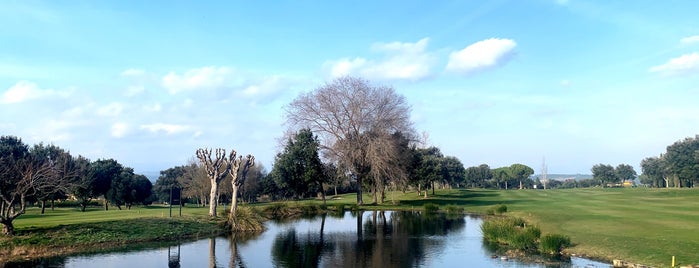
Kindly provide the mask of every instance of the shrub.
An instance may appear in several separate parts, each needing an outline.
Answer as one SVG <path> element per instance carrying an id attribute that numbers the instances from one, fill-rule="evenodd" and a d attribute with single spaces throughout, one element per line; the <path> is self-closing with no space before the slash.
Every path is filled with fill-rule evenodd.
<path id="1" fill-rule="evenodd" d="M 563 249 L 571 245 L 570 239 L 568 236 L 559 234 L 547 234 L 541 238 L 540 245 L 540 252 L 546 254 L 555 255 L 559 255 Z"/>
<path id="2" fill-rule="evenodd" d="M 483 236 L 487 241 L 510 246 L 510 247 L 521 250 L 530 250 L 536 248 L 536 243 L 540 236 L 541 232 L 539 228 L 535 226 L 526 226 L 526 222 L 520 218 L 497 218 L 484 221 L 481 226 L 481 229 Z"/>
<path id="3" fill-rule="evenodd" d="M 487 214 L 485 215 L 495 215 L 495 209 L 491 208 L 488 208 L 485 213 Z"/>
<path id="4" fill-rule="evenodd" d="M 447 208 L 446 209 L 447 213 L 452 214 L 460 214 L 464 212 L 464 208 L 453 205 L 449 205 L 445 207 Z"/>
<path id="5" fill-rule="evenodd" d="M 233 223 L 232 218 L 229 218 L 228 224 L 232 231 L 237 232 L 260 232 L 264 230 L 264 224 L 265 218 L 261 216 L 257 210 L 244 206 L 246 207 L 238 207 L 236 210 L 236 219 Z"/>
<path id="6" fill-rule="evenodd" d="M 498 205 L 495 209 L 495 212 L 497 212 L 497 214 L 502 214 L 506 212 L 507 212 L 507 206 L 503 204 L 500 204 L 502 205 Z"/>
<path id="7" fill-rule="evenodd" d="M 436 204 L 428 203 L 423 205 L 424 208 L 427 213 L 434 213 L 438 211 L 439 209 L 439 208 Z"/>

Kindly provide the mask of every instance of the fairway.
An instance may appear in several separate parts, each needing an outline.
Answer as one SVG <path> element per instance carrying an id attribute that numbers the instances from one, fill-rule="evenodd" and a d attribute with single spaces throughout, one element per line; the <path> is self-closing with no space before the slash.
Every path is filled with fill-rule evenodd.
<path id="1" fill-rule="evenodd" d="M 568 252 L 608 261 L 616 259 L 660 267 L 669 267 L 672 256 L 676 256 L 678 265 L 699 264 L 699 191 L 693 189 L 603 188 L 586 188 L 582 189 L 541 190 L 505 190 L 459 189 L 437 190 L 436 194 L 425 199 L 414 192 L 387 192 L 385 204 L 379 205 L 364 205 L 362 209 L 406 210 L 423 209 L 423 204 L 434 203 L 444 210 L 448 205 L 462 207 L 468 212 L 483 213 L 499 204 L 505 204 L 508 208 L 507 215 L 525 218 L 530 223 L 539 225 L 543 233 L 558 233 L 570 236 L 574 246 Z M 38 214 L 39 209 L 33 208 L 16 220 L 15 225 L 19 231 L 36 228 L 140 218 L 169 217 L 168 207 L 152 206 L 121 210 L 111 209 L 107 212 L 95 207 L 81 213 L 77 208 L 63 208 L 53 211 L 47 210 L 45 215 Z M 349 209 L 356 201 L 355 194 L 345 194 L 329 198 L 327 204 L 331 206 L 343 204 Z M 199 207 L 184 207 L 182 212 L 185 217 L 207 218 L 208 209 Z M 288 205 L 321 205 L 320 200 L 284 201 Z M 173 207 L 173 216 L 177 217 L 179 210 Z M 266 206 L 270 203 L 258 203 L 253 206 Z M 365 195 L 365 201 L 369 203 L 372 197 Z"/>

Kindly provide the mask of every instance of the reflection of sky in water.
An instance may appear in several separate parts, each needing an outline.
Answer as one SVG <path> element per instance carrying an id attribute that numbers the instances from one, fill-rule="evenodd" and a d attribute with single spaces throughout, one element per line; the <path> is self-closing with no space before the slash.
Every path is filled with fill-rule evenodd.
<path id="1" fill-rule="evenodd" d="M 513 261 L 504 261 L 498 258 L 493 259 L 483 246 L 480 230 L 481 219 L 466 215 L 463 227 L 455 228 L 449 231 L 447 236 L 439 235 L 413 237 L 409 239 L 423 239 L 422 244 L 425 249 L 418 262 L 420 266 L 431 267 L 543 267 L 543 265 L 529 264 L 524 264 Z M 280 234 L 284 234 L 294 228 L 300 241 L 312 237 L 316 239 L 320 230 L 321 218 L 311 219 L 302 219 L 294 222 L 280 223 L 269 222 L 267 231 L 251 240 L 237 243 L 238 253 L 246 267 L 274 267 L 272 252 L 274 242 Z M 66 260 L 65 267 L 128 267 L 132 268 L 141 267 L 167 267 L 168 253 L 168 248 L 162 248 L 134 252 L 103 254 L 85 257 L 70 257 Z M 324 234 L 326 241 L 341 241 L 356 240 L 357 219 L 348 212 L 341 218 L 328 216 L 325 221 Z M 211 239 L 205 239 L 197 241 L 180 245 L 180 267 L 205 267 L 210 266 L 211 262 L 209 251 Z M 215 258 L 214 262 L 216 267 L 229 267 L 231 260 L 231 244 L 229 239 L 223 237 L 215 238 Z M 572 258 L 572 262 L 563 266 L 576 267 L 609 267 L 609 265 L 578 258 Z M 327 267 L 332 265 L 329 259 L 336 258 L 337 251 L 321 255 L 320 267 Z M 362 224 L 372 219 L 372 212 L 364 212 Z M 386 212 L 386 220 L 391 221 L 390 212 Z M 177 250 L 177 246 L 170 247 L 173 253 Z M 373 238 L 365 232 L 365 237 Z M 391 238 L 385 238 L 386 242 Z"/>

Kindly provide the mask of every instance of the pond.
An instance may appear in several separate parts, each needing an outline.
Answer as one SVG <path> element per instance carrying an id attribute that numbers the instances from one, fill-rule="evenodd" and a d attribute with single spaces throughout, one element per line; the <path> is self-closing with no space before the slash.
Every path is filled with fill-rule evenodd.
<path id="1" fill-rule="evenodd" d="M 309 267 L 548 267 L 536 262 L 501 258 L 496 251 L 483 243 L 480 228 L 481 219 L 476 216 L 465 215 L 454 216 L 406 211 L 366 211 L 362 212 L 347 212 L 336 215 L 326 215 L 280 222 L 269 221 L 265 232 L 256 236 L 214 237 L 167 247 L 153 248 L 136 251 L 107 253 L 83 256 L 73 256 L 40 260 L 30 263 L 8 264 L 4 267 L 97 267 Z M 547 264 L 551 267 L 610 267 L 610 265 L 580 258 L 570 258 L 558 263 Z"/>

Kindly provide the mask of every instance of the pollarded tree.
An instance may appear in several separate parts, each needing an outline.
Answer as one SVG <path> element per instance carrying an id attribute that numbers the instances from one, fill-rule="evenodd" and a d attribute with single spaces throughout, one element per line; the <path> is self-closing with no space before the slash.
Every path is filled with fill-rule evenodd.
<path id="1" fill-rule="evenodd" d="M 233 150 L 231 150 L 231 155 L 229 159 L 229 173 L 231 177 L 232 193 L 232 199 L 230 211 L 228 220 L 233 230 L 236 230 L 237 218 L 237 205 L 238 193 L 239 189 L 245 182 L 248 173 L 251 167 L 255 166 L 255 157 L 249 154 L 245 158 L 244 159 L 242 155 L 236 158 L 236 152 Z"/>
<path id="2" fill-rule="evenodd" d="M 227 158 L 225 149 L 219 148 L 215 150 L 215 158 L 212 159 L 212 149 L 205 149 L 201 148 L 196 151 L 197 156 L 205 170 L 208 177 L 211 183 L 209 206 L 209 216 L 215 218 L 217 217 L 216 210 L 217 206 L 218 188 L 219 184 L 228 174 L 231 168 L 229 159 L 235 158 L 236 151 L 231 151 L 231 155 Z"/>
<path id="3" fill-rule="evenodd" d="M 627 164 L 619 164 L 615 169 L 614 171 L 617 178 L 623 183 L 628 180 L 631 181 L 635 179 L 637 174 L 633 167 Z"/>
<path id="4" fill-rule="evenodd" d="M 593 174 L 593 179 L 599 181 L 603 188 L 608 184 L 613 183 L 618 181 L 618 179 L 615 172 L 614 173 L 614 169 L 611 165 L 603 164 L 598 164 L 593 166 L 591 170 Z"/>
<path id="5" fill-rule="evenodd" d="M 362 184 L 375 185 L 368 180 L 384 178 L 372 176 L 372 168 L 378 168 L 381 163 L 375 162 L 377 157 L 369 157 L 369 147 L 373 145 L 388 144 L 396 144 L 382 141 L 391 139 L 392 134 L 399 132 L 409 136 L 414 133 L 410 119 L 410 107 L 403 96 L 397 94 L 393 88 L 373 85 L 364 79 L 352 77 L 342 77 L 298 97 L 286 107 L 287 121 L 291 126 L 297 129 L 308 128 L 320 136 L 324 151 L 330 158 L 337 159 L 339 167 L 346 167 L 351 174 L 357 179 L 357 204 L 363 204 L 362 195 Z M 383 159 L 383 163 L 393 163 L 397 161 Z M 399 155 L 387 155 L 392 158 Z"/>

